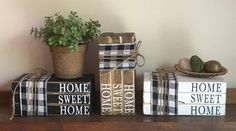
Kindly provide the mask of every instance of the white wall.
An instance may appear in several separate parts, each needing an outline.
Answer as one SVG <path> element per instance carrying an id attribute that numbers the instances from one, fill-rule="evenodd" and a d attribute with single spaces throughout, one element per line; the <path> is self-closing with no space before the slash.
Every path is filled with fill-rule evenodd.
<path id="1" fill-rule="evenodd" d="M 236 37 L 236 0 L 37 0 L 1 0 L 0 9 L 0 58 L 1 62 L 0 67 L 0 90 L 10 90 L 10 81 L 23 73 L 28 72 L 37 67 L 42 67 L 49 71 L 53 71 L 50 53 L 47 47 L 39 41 L 35 41 L 33 37 L 29 35 L 31 27 L 40 25 L 44 16 L 51 15 L 59 11 L 66 15 L 71 9 L 79 12 L 81 17 L 86 18 L 98 19 L 102 25 L 102 31 L 108 31 L 119 32 L 132 31 L 136 33 L 137 39 L 144 41 L 140 50 L 146 59 L 146 63 L 144 67 L 138 69 L 138 75 L 141 76 L 143 71 L 152 71 L 157 67 L 161 67 L 165 65 L 172 65 L 176 63 L 180 57 L 189 57 L 194 54 L 201 56 L 204 60 L 215 59 L 221 62 L 224 66 L 228 68 L 229 72 L 224 78 L 228 83 L 228 87 L 232 88 L 236 88 L 236 83 L 234 80 L 236 77 L 236 62 L 234 61 L 236 57 L 235 49 Z M 97 54 L 93 54 L 88 58 L 94 59 Z M 92 66 L 88 66 L 91 71 L 94 72 L 95 70 Z"/>

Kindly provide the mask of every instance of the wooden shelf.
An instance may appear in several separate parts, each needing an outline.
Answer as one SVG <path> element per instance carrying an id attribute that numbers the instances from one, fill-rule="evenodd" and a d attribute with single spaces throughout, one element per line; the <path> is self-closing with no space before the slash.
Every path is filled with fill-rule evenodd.
<path id="1" fill-rule="evenodd" d="M 0 93 L 0 126 L 0 130 L 6 131 L 11 130 L 50 130 L 80 130 L 84 131 L 91 130 L 99 131 L 120 130 L 138 130 L 142 131 L 163 130 L 187 130 L 185 131 L 194 130 L 204 130 L 208 131 L 217 130 L 236 130 L 236 104 L 232 102 L 228 102 L 228 100 L 234 101 L 233 100 L 235 93 L 235 89 L 229 92 L 227 89 L 227 103 L 226 110 L 226 116 L 217 117 L 213 117 L 187 116 L 143 116 L 141 111 L 142 107 L 140 104 L 136 106 L 137 112 L 135 116 L 100 116 L 98 111 L 93 114 L 89 116 L 81 117 L 16 117 L 11 121 L 9 120 L 11 113 L 10 99 L 11 97 L 10 92 L 6 93 Z M 141 101 L 140 100 L 140 94 L 137 100 Z"/>
<path id="2" fill-rule="evenodd" d="M 84 130 L 82 131 L 91 130 L 125 130 L 149 130 L 147 131 L 154 130 L 205 130 L 209 131 L 214 130 L 236 130 L 236 105 L 231 104 L 226 107 L 227 111 L 226 116 L 220 117 L 204 117 L 182 116 L 143 116 L 140 111 L 134 116 L 101 116 L 98 114 L 94 114 L 90 116 L 82 117 L 15 117 L 11 122 L 9 119 L 11 112 L 10 106 L 1 106 L 0 115 L 0 125 L 1 129 L 6 130 L 66 130 Z"/>

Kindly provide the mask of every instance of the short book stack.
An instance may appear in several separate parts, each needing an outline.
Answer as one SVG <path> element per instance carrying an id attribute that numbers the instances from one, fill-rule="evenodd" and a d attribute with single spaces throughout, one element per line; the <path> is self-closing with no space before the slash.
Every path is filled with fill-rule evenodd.
<path id="1" fill-rule="evenodd" d="M 207 78 L 201 78 L 185 76 L 181 74 L 177 73 L 170 72 L 166 73 L 154 72 L 144 72 L 143 103 L 143 111 L 144 115 L 185 115 L 208 116 L 224 116 L 226 109 L 226 82 L 224 82 L 223 78 L 219 76 L 215 77 Z"/>
<path id="2" fill-rule="evenodd" d="M 14 96 L 15 116 L 76 116 L 91 115 L 91 105 L 94 87 L 94 79 L 93 75 L 85 75 L 81 78 L 73 79 L 70 80 L 58 79 L 54 75 L 50 74 L 44 74 L 39 77 L 35 77 L 29 74 L 25 74 L 20 77 L 12 82 L 12 88 Z"/>
<path id="3" fill-rule="evenodd" d="M 100 91 L 101 115 L 135 115 L 135 74 L 136 58 L 137 45 L 135 42 L 135 33 L 102 33 L 99 39 L 99 57 Z"/>

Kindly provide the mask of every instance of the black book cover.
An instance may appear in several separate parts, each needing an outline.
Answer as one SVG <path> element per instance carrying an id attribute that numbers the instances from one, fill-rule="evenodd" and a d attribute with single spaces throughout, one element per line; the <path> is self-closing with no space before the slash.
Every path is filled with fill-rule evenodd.
<path id="1" fill-rule="evenodd" d="M 91 114 L 92 106 L 91 108 L 94 89 L 94 76 L 90 74 L 86 74 L 81 78 L 68 80 L 64 79 L 57 79 L 54 74 L 51 77 L 48 81 L 47 84 L 47 106 L 48 116 L 76 116 L 87 115 Z M 27 74 L 23 75 L 12 82 L 12 90 L 13 92 L 16 87 L 15 94 L 15 106 L 15 116 L 21 116 L 20 105 L 19 88 L 19 84 L 18 84 L 22 77 L 23 77 Z"/>

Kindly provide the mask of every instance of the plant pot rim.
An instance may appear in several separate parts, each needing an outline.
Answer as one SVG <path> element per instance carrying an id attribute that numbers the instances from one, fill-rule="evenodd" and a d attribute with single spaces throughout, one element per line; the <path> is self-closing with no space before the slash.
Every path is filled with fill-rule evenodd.
<path id="1" fill-rule="evenodd" d="M 72 53 L 81 52 L 80 48 L 81 49 L 82 47 L 84 51 L 87 47 L 86 46 L 88 45 L 84 44 L 80 44 L 82 45 L 78 45 L 80 46 L 79 49 L 80 50 L 74 51 L 70 51 L 67 47 L 63 46 L 51 46 L 49 47 L 51 52 L 55 51 L 57 52 L 64 53 L 62 52 L 67 53 Z"/>

